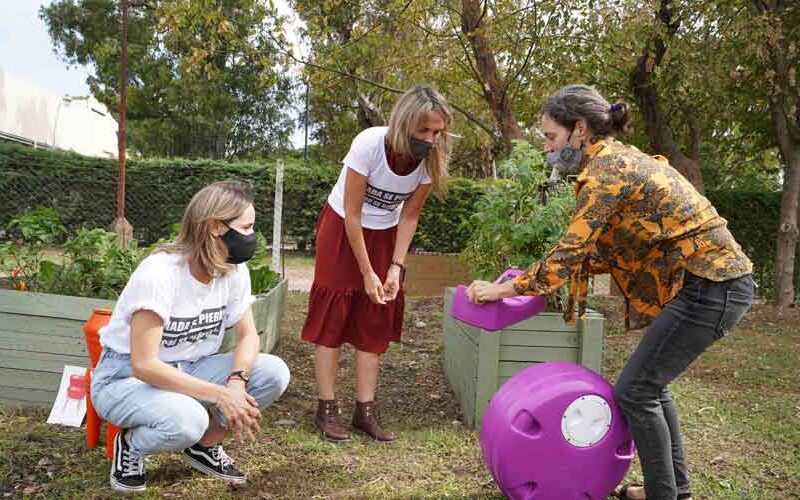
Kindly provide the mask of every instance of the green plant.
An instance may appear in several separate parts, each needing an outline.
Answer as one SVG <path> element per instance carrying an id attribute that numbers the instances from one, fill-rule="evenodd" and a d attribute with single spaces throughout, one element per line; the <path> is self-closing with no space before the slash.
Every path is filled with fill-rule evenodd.
<path id="1" fill-rule="evenodd" d="M 42 247 L 39 245 L 28 245 L 11 241 L 0 244 L 0 274 L 4 275 L 14 290 L 27 291 L 35 288 L 42 259 Z"/>
<path id="2" fill-rule="evenodd" d="M 485 279 L 493 279 L 509 268 L 525 268 L 545 255 L 557 242 L 567 225 L 575 206 L 574 194 L 570 185 L 565 183 L 547 189 L 547 200 L 545 204 L 541 203 L 541 187 L 547 184 L 547 170 L 541 150 L 526 142 L 518 141 L 508 160 L 501 164 L 498 169 L 503 178 L 489 184 L 483 198 L 477 202 L 476 211 L 470 220 L 474 227 L 472 234 L 462 255 L 476 274 Z"/>
<path id="3" fill-rule="evenodd" d="M 116 299 L 135 269 L 147 253 L 140 250 L 135 240 L 131 242 L 127 248 L 123 248 L 118 244 L 116 234 L 100 229 L 81 229 L 76 236 L 63 245 L 64 263 L 60 265 L 46 260 L 42 262 L 38 279 L 40 291 L 59 294 L 110 299 Z"/>
<path id="4" fill-rule="evenodd" d="M 22 239 L 27 244 L 53 245 L 61 237 L 66 234 L 66 230 L 61 221 L 59 214 L 55 209 L 51 208 L 40 207 L 25 213 L 11 220 L 6 227 L 12 238 Z"/>
<path id="5" fill-rule="evenodd" d="M 12 288 L 23 291 L 38 289 L 38 277 L 43 259 L 43 251 L 45 246 L 52 245 L 59 238 L 66 233 L 56 209 L 40 207 L 11 219 L 7 226 L 9 240 L 0 246 L 0 268 L 10 279 Z"/>
<path id="6" fill-rule="evenodd" d="M 262 233 L 257 233 L 257 244 L 256 251 L 253 258 L 247 264 L 250 273 L 252 294 L 256 295 L 265 293 L 276 286 L 280 281 L 280 274 L 273 271 L 270 267 L 270 256 L 267 251 L 266 241 Z"/>
<path id="7" fill-rule="evenodd" d="M 29 234 L 39 235 L 28 240 L 14 240 L 0 244 L 0 274 L 8 276 L 13 289 L 75 296 L 100 298 L 116 300 L 141 260 L 160 246 L 174 238 L 180 230 L 180 224 L 172 224 L 170 239 L 161 239 L 146 248 L 140 248 L 136 240 L 132 240 L 127 248 L 119 246 L 116 234 L 102 229 L 79 229 L 76 235 L 60 247 L 62 262 L 58 263 L 43 257 L 43 232 Z M 257 235 L 257 248 L 254 257 L 248 264 L 250 271 L 253 295 L 266 293 L 280 281 L 280 275 L 270 269 L 266 241 L 260 231 Z M 41 210 L 50 217 L 55 211 L 51 209 Z M 25 222 L 14 227 L 29 227 L 33 226 Z"/>
<path id="8" fill-rule="evenodd" d="M 429 197 L 421 213 L 419 222 L 412 246 L 429 251 L 456 253 L 463 250 L 472 233 L 473 227 L 470 219 L 475 211 L 476 204 L 487 189 L 487 183 L 464 178 L 450 178 L 448 182 L 448 194 L 443 198 L 439 198 L 433 195 Z"/>

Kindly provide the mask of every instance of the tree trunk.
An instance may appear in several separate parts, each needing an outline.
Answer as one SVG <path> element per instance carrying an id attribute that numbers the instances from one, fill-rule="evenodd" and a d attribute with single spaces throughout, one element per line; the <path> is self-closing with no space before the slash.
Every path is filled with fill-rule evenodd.
<path id="1" fill-rule="evenodd" d="M 682 152 L 674 138 L 672 130 L 663 112 L 656 87 L 651 78 L 652 70 L 659 65 L 668 48 L 658 32 L 653 32 L 630 77 L 629 85 L 643 116 L 650 145 L 654 153 L 666 156 L 672 165 L 702 193 L 704 193 L 704 186 L 699 161 L 700 131 L 692 120 L 692 157 L 688 156 Z M 661 0 L 658 19 L 667 29 L 667 34 L 672 37 L 677 31 L 680 22 L 673 20 L 672 0 Z"/>
<path id="2" fill-rule="evenodd" d="M 360 127 L 363 129 L 376 126 L 382 126 L 386 125 L 386 121 L 381 112 L 370 99 L 370 97 L 364 94 L 359 94 L 357 101 L 357 117 Z"/>
<path id="3" fill-rule="evenodd" d="M 490 107 L 503 142 L 503 150 L 507 155 L 513 147 L 512 141 L 523 137 L 522 131 L 515 117 L 507 94 L 505 83 L 497 66 L 495 55 L 487 37 L 481 28 L 486 11 L 481 6 L 481 0 L 462 0 L 462 31 L 469 41 L 475 60 L 476 69 L 481 80 L 484 98 Z"/>
<path id="4" fill-rule="evenodd" d="M 774 304 L 784 307 L 790 305 L 795 301 L 794 273 L 796 262 L 796 252 L 798 241 L 798 219 L 800 215 L 800 143 L 795 142 L 786 152 L 781 146 L 781 153 L 785 162 L 783 192 L 782 190 L 780 223 L 777 238 L 775 265 L 775 275 Z"/>
<path id="5" fill-rule="evenodd" d="M 784 165 L 780 221 L 777 238 L 775 268 L 774 303 L 783 307 L 791 305 L 795 300 L 794 275 L 797 245 L 800 234 L 798 227 L 798 219 L 800 215 L 800 98 L 797 85 L 793 81 L 793 75 L 788 36 L 789 27 L 785 23 L 783 18 L 787 2 L 778 1 L 758 0 L 754 2 L 757 11 L 766 16 L 774 33 L 782 36 L 769 36 L 763 41 L 768 54 L 768 66 L 775 73 L 769 93 L 770 117 L 776 140 Z"/>

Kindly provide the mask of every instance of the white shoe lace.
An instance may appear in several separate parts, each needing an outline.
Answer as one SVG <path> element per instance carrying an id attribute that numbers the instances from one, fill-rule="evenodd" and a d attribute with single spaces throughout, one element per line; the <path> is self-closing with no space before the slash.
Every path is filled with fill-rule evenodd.
<path id="1" fill-rule="evenodd" d="M 122 451 L 122 477 L 136 476 L 140 476 L 144 474 L 144 455 L 141 454 L 130 449 Z"/>
<path id="2" fill-rule="evenodd" d="M 221 445 L 217 445 L 212 447 L 210 451 L 214 460 L 220 463 L 222 468 L 226 468 L 229 466 L 233 465 L 233 461 L 225 452 Z"/>

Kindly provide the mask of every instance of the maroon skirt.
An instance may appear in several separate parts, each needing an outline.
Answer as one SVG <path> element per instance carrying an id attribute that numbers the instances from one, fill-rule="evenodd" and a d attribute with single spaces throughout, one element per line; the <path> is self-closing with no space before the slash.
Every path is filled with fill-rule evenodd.
<path id="1" fill-rule="evenodd" d="M 309 307 L 301 338 L 315 344 L 333 348 L 349 343 L 360 351 L 378 353 L 385 352 L 390 342 L 400 341 L 404 309 L 404 297 L 402 286 L 395 300 L 382 305 L 372 303 L 364 290 L 363 277 L 346 235 L 344 220 L 326 203 L 321 212 L 316 226 L 316 249 L 314 279 L 310 293 Z M 363 229 L 366 248 L 373 270 L 384 283 L 393 256 L 397 227 L 382 230 Z"/>

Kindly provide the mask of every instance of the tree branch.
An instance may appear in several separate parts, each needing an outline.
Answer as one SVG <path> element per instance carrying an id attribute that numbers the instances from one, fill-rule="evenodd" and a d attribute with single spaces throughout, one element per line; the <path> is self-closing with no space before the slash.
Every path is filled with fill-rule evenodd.
<path id="1" fill-rule="evenodd" d="M 343 71 L 313 63 L 298 58 L 284 47 L 271 34 L 270 36 L 277 45 L 278 50 L 294 61 L 305 66 L 332 73 L 365 83 L 389 92 L 401 95 L 404 91 L 390 87 L 368 79 Z M 455 102 L 449 101 L 450 106 L 461 114 L 470 121 L 485 131 L 492 137 L 494 137 L 494 133 L 492 129 L 487 126 L 473 115 L 473 114 L 454 103 Z"/>

